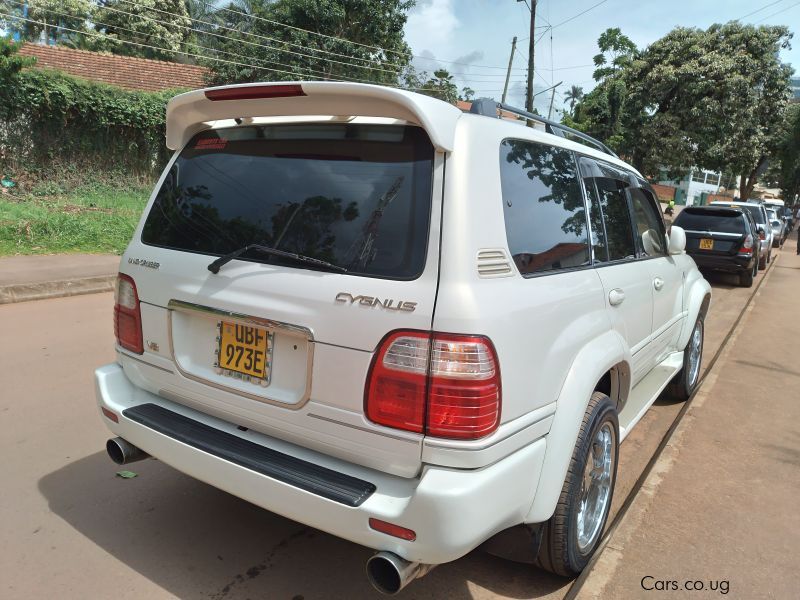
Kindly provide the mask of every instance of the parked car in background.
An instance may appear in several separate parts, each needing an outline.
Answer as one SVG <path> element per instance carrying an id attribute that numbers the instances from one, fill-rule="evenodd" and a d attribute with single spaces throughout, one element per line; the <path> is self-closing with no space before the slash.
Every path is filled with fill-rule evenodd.
<path id="1" fill-rule="evenodd" d="M 392 88 L 352 83 L 305 82 L 236 85 L 189 92 L 172 98 L 166 110 L 167 146 L 175 151 L 151 197 L 120 265 L 115 304 L 116 360 L 95 372 L 98 404 L 104 422 L 116 436 L 106 446 L 117 464 L 151 455 L 192 476 L 284 516 L 376 550 L 366 565 L 371 582 L 381 591 L 394 593 L 438 564 L 458 559 L 491 537 L 504 549 L 518 539 L 531 561 L 562 576 L 576 576 L 587 564 L 600 541 L 611 505 L 621 442 L 665 389 L 673 399 L 686 400 L 699 383 L 705 319 L 712 290 L 684 249 L 686 237 L 679 225 L 666 232 L 654 190 L 637 171 L 592 137 L 514 108 L 554 133 L 498 117 L 498 104 L 487 99 L 473 103 L 471 115 L 432 97 Z"/>
<path id="2" fill-rule="evenodd" d="M 673 224 L 683 228 L 687 237 L 686 251 L 695 261 L 701 270 L 725 272 L 737 275 L 741 286 L 751 287 L 757 273 L 760 242 L 756 225 L 748 211 L 738 207 L 710 206 L 685 207 Z"/>
<path id="3" fill-rule="evenodd" d="M 770 226 L 771 227 L 773 236 L 772 241 L 772 247 L 777 248 L 782 245 L 786 228 L 786 221 L 779 217 L 776 210 L 771 208 L 767 208 L 767 213 Z"/>
<path id="4" fill-rule="evenodd" d="M 772 229 L 769 223 L 766 208 L 763 204 L 754 202 L 738 202 L 714 201 L 710 205 L 719 206 L 740 207 L 749 211 L 757 227 L 757 234 L 761 242 L 758 266 L 759 269 L 764 270 L 771 260 L 771 252 L 773 240 L 773 236 Z"/>

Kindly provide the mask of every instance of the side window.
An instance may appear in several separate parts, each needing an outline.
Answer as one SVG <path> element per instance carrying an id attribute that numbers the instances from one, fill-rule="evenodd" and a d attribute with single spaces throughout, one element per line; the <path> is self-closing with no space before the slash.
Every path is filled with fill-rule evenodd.
<path id="1" fill-rule="evenodd" d="M 662 219 L 655 206 L 655 200 L 649 192 L 641 188 L 630 187 L 627 191 L 631 199 L 637 237 L 637 245 L 643 255 L 648 257 L 665 255 L 665 237 Z"/>
<path id="2" fill-rule="evenodd" d="M 636 258 L 636 247 L 633 234 L 633 229 L 626 191 L 631 185 L 630 178 L 621 171 L 587 158 L 581 158 L 581 169 L 590 202 L 590 219 L 592 223 L 595 260 L 599 262 Z M 602 215 L 602 228 L 597 224 L 598 214 Z M 603 235 L 599 235 L 598 229 L 602 231 Z"/>
<path id="3" fill-rule="evenodd" d="M 590 264 L 586 212 L 574 156 L 570 151 L 532 142 L 517 140 L 503 140 L 500 149 L 500 169 L 504 214 L 508 244 L 514 260 L 521 274 L 525 275 L 576 267 Z"/>

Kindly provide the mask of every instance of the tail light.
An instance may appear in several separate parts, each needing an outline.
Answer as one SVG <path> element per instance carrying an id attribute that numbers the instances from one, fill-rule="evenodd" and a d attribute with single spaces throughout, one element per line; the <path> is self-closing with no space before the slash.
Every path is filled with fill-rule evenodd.
<path id="1" fill-rule="evenodd" d="M 752 255 L 753 251 L 753 241 L 754 243 L 753 236 L 749 233 L 746 237 L 744 242 L 738 253 L 738 254 L 743 255 Z"/>
<path id="2" fill-rule="evenodd" d="M 371 421 L 385 426 L 444 438 L 459 439 L 477 439 L 488 435 L 497 429 L 500 420 L 501 392 L 499 369 L 495 349 L 487 337 L 408 331 L 399 331 L 391 334 L 384 339 L 373 360 L 366 387 L 365 413 Z"/>
<path id="3" fill-rule="evenodd" d="M 114 323 L 115 334 L 118 344 L 126 349 L 139 354 L 143 354 L 143 342 L 141 318 L 140 304 L 135 283 L 130 276 L 120 273 L 117 279 L 115 290 Z"/>

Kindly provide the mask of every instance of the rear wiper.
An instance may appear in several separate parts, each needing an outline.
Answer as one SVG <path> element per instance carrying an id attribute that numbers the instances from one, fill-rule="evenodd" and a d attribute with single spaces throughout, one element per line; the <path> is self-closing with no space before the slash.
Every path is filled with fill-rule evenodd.
<path id="1" fill-rule="evenodd" d="M 345 268 L 326 261 L 302 255 L 281 250 L 268 246 L 256 243 L 245 246 L 218 258 L 208 265 L 208 270 L 216 275 L 222 266 L 234 259 L 249 251 L 254 250 L 261 253 L 290 259 L 298 262 L 323 268 L 329 270 L 344 273 L 349 271 Z"/>

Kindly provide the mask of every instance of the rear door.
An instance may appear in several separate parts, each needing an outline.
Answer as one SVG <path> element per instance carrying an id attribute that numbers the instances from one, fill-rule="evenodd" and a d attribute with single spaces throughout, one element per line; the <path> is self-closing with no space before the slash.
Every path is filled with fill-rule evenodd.
<path id="1" fill-rule="evenodd" d="M 438 276 L 438 243 L 443 154 L 436 154 L 424 130 L 414 126 L 343 123 L 282 124 L 254 125 L 202 132 L 191 139 L 167 173 L 135 238 L 123 260 L 136 283 L 143 307 L 143 329 L 147 348 L 144 359 L 167 359 L 174 372 L 143 370 L 144 384 L 161 395 L 238 424 L 362 464 L 410 477 L 420 466 L 421 435 L 382 428 L 367 421 L 363 415 L 364 386 L 373 352 L 387 332 L 401 328 L 430 330 Z M 207 266 L 217 258 L 253 243 L 331 263 L 336 269 L 251 250 L 212 273 Z"/>
<path id="2" fill-rule="evenodd" d="M 602 162 L 582 156 L 580 163 L 584 183 L 589 200 L 593 258 L 604 288 L 608 310 L 613 326 L 626 340 L 632 355 L 632 384 L 636 384 L 652 367 L 653 363 L 650 341 L 653 322 L 653 294 L 650 274 L 646 265 L 638 260 L 633 223 L 626 191 L 633 183 L 632 178 L 622 170 Z"/>
<path id="3" fill-rule="evenodd" d="M 675 349 L 684 319 L 683 308 L 683 284 L 685 275 L 683 266 L 687 262 L 668 254 L 666 232 L 656 198 L 645 182 L 639 181 L 639 187 L 631 187 L 627 188 L 634 220 L 637 249 L 640 258 L 648 269 L 653 291 L 652 353 L 654 363 L 658 364 L 671 352 Z"/>

